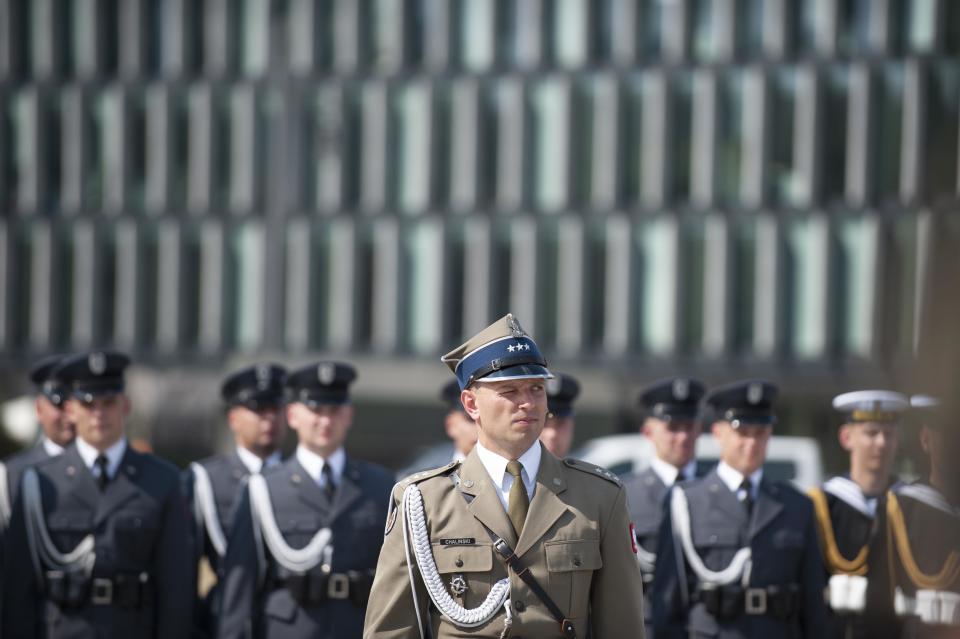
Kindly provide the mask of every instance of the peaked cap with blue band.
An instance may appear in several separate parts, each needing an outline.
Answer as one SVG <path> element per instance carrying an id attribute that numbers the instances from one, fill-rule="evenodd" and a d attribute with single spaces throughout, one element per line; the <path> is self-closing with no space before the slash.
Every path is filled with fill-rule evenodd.
<path id="1" fill-rule="evenodd" d="M 475 382 L 531 378 L 549 379 L 554 377 L 547 368 L 547 363 L 533 339 L 526 334 L 515 317 L 509 313 L 481 331 L 461 345 L 441 358 L 456 376 L 461 389 L 465 389 Z"/>

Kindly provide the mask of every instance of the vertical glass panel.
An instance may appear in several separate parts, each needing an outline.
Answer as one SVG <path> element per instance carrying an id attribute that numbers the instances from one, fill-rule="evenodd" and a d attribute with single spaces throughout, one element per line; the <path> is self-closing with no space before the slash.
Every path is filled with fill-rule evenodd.
<path id="1" fill-rule="evenodd" d="M 51 213 L 60 210 L 61 202 L 62 170 L 64 154 L 62 150 L 63 142 L 61 128 L 61 104 L 58 95 L 44 95 L 40 103 L 42 126 L 41 138 L 44 149 L 41 155 L 45 165 L 39 168 L 43 173 L 44 190 L 40 194 L 41 207 L 46 209 Z M 0 140 L 4 137 L 0 132 Z M 0 159 L 0 167 L 4 163 Z"/>
<path id="2" fill-rule="evenodd" d="M 614 6 L 621 0 L 588 0 L 588 10 L 592 15 L 590 22 L 589 47 L 588 56 L 597 62 L 603 64 L 609 64 L 613 56 L 615 26 L 613 22 L 618 14 Z"/>
<path id="3" fill-rule="evenodd" d="M 793 167 L 794 135 L 794 127 L 796 100 L 796 74 L 794 69 L 786 67 L 772 75 L 770 98 L 770 125 L 767 129 L 771 138 L 769 150 L 770 155 L 768 171 L 768 192 L 773 202 L 782 206 L 791 202 L 796 173 Z"/>
<path id="4" fill-rule="evenodd" d="M 439 345 L 441 332 L 443 275 L 444 271 L 443 226 L 435 219 L 421 221 L 405 229 L 404 242 L 406 249 L 407 272 L 409 278 L 405 288 L 408 294 L 401 296 L 407 314 L 408 342 L 413 353 L 428 354 L 435 352 Z"/>
<path id="5" fill-rule="evenodd" d="M 846 66 L 834 65 L 825 75 L 825 82 L 820 85 L 824 90 L 822 126 L 820 130 L 823 146 L 821 157 L 823 164 L 821 171 L 825 203 L 830 204 L 844 197 L 846 178 L 846 159 L 848 128 L 848 107 L 849 75 Z"/>
<path id="6" fill-rule="evenodd" d="M 859 56 L 868 54 L 870 50 L 869 31 L 871 15 L 871 7 L 880 8 L 883 3 L 876 3 L 872 0 L 839 0 L 838 12 L 838 51 L 841 55 L 852 56 Z"/>
<path id="7" fill-rule="evenodd" d="M 126 140 L 126 156 L 129 168 L 128 174 L 127 197 L 127 205 L 139 212 L 145 208 L 147 152 L 146 100 L 142 91 L 132 91 L 128 100 L 129 107 L 128 111 L 129 117 L 128 134 Z"/>
<path id="8" fill-rule="evenodd" d="M 663 39 L 664 0 L 636 0 L 638 5 L 637 17 L 638 25 L 637 32 L 639 40 L 637 47 L 641 60 L 650 61 L 656 60 L 662 55 L 663 47 L 662 37 Z"/>
<path id="9" fill-rule="evenodd" d="M 590 19 L 588 8 L 588 0 L 555 0 L 555 43 L 554 48 L 557 63 L 561 66 L 567 68 L 574 68 L 584 65 L 587 60 L 587 29 Z"/>
<path id="10" fill-rule="evenodd" d="M 170 172 L 169 189 L 170 197 L 169 204 L 170 208 L 182 208 L 186 203 L 190 146 L 190 131 L 187 95 L 181 91 L 170 92 L 170 125 L 169 158 L 168 168 Z"/>
<path id="11" fill-rule="evenodd" d="M 534 116 L 534 147 L 533 151 L 534 199 L 537 207 L 542 210 L 556 210 L 566 206 L 569 180 L 568 164 L 570 147 L 570 87 L 565 81 L 551 78 L 534 87 L 531 98 Z"/>
<path id="12" fill-rule="evenodd" d="M 642 148 L 642 135 L 643 90 L 644 84 L 642 75 L 631 75 L 624 83 L 625 90 L 622 92 L 624 113 L 622 133 L 621 137 L 624 141 L 624 150 L 622 166 L 623 175 L 620 181 L 620 191 L 618 200 L 623 202 L 628 207 L 636 205 L 640 201 L 642 180 L 643 157 Z"/>
<path id="13" fill-rule="evenodd" d="M 799 360 L 812 360 L 822 357 L 827 350 L 828 285 L 829 281 L 828 268 L 829 240 L 827 221 L 822 217 L 811 217 L 791 223 L 787 231 L 787 237 L 791 299 L 785 315 L 789 324 L 787 333 L 791 350 Z"/>
<path id="14" fill-rule="evenodd" d="M 913 0 L 910 4 L 909 27 L 907 42 L 908 50 L 914 53 L 929 53 L 933 52 L 936 37 L 937 23 L 937 8 L 938 0 Z"/>
<path id="15" fill-rule="evenodd" d="M 716 39 L 716 22 L 718 17 L 714 4 L 714 0 L 692 0 L 688 5 L 690 9 L 691 39 L 691 47 L 693 56 L 697 59 L 703 61 L 716 59 L 718 43 Z"/>
<path id="16" fill-rule="evenodd" d="M 102 207 L 106 174 L 108 169 L 105 153 L 109 146 L 109 128 L 113 126 L 113 121 L 108 96 L 102 93 L 97 95 L 90 101 L 84 101 L 84 130 L 83 138 L 87 144 L 84 155 L 84 162 L 86 169 L 83 174 L 85 178 L 83 204 L 90 210 L 96 210 Z"/>
<path id="17" fill-rule="evenodd" d="M 735 21 L 734 30 L 736 40 L 734 46 L 736 55 L 740 59 L 754 59 L 762 56 L 763 50 L 763 25 L 766 0 L 735 0 Z"/>
<path id="18" fill-rule="evenodd" d="M 731 335 L 733 350 L 739 353 L 748 352 L 753 341 L 754 329 L 754 308 L 756 293 L 755 279 L 756 271 L 755 267 L 756 225 L 754 218 L 750 217 L 737 220 L 733 227 L 731 263 L 730 267 L 732 273 L 729 303 L 732 326 Z"/>
<path id="19" fill-rule="evenodd" d="M 270 0 L 243 0 L 243 44 L 241 48 L 243 59 L 243 70 L 246 75 L 255 76 L 261 75 L 266 71 L 269 61 Z"/>
<path id="20" fill-rule="evenodd" d="M 870 356 L 874 341 L 874 331 L 877 299 L 878 245 L 879 221 L 871 216 L 842 221 L 838 230 L 841 250 L 834 270 L 835 274 L 832 279 L 838 287 L 835 299 L 839 313 L 840 342 L 846 353 L 865 358 Z"/>
<path id="21" fill-rule="evenodd" d="M 743 72 L 732 71 L 720 77 L 721 83 L 719 89 L 719 107 L 717 115 L 716 180 L 717 197 L 723 204 L 733 204 L 739 200 L 741 179 L 741 169 L 743 161 Z"/>
<path id="22" fill-rule="evenodd" d="M 430 86 L 422 83 L 415 83 L 400 88 L 396 95 L 396 107 L 399 124 L 396 135 L 398 148 L 398 157 L 394 169 L 397 173 L 396 182 L 399 193 L 399 205 L 407 213 L 422 213 L 429 205 L 430 201 L 432 110 Z"/>
<path id="23" fill-rule="evenodd" d="M 492 65 L 495 51 L 495 5 L 494 0 L 461 0 L 459 15 L 459 45 L 463 67 L 473 71 L 482 71 L 487 69 Z"/>
<path id="24" fill-rule="evenodd" d="M 879 80 L 879 87 L 876 100 L 875 119 L 876 127 L 872 138 L 877 147 L 874 156 L 875 185 L 881 203 L 898 200 L 899 195 L 901 148 L 903 116 L 904 80 L 903 68 L 900 63 L 886 63 L 881 69 Z"/>
<path id="25" fill-rule="evenodd" d="M 656 356 L 667 356 L 672 355 L 676 344 L 677 312 L 676 298 L 679 287 L 677 266 L 678 260 L 679 233 L 676 217 L 664 216 L 649 221 L 637 227 L 639 248 L 642 259 L 640 274 L 641 286 L 640 312 L 641 318 L 641 342 L 644 350 Z"/>
<path id="26" fill-rule="evenodd" d="M 235 306 L 228 315 L 228 321 L 233 320 L 237 346 L 242 350 L 251 350 L 261 346 L 264 315 L 265 271 L 264 230 L 261 224 L 252 222 L 234 225 L 230 232 L 230 268 L 235 279 L 234 284 Z"/>
<path id="27" fill-rule="evenodd" d="M 954 201 L 958 193 L 958 142 L 960 119 L 960 69 L 955 62 L 939 62 L 930 69 L 926 124 L 927 136 L 925 167 L 927 200 L 933 203 Z"/>
<path id="28" fill-rule="evenodd" d="M 816 51 L 816 21 L 819 14 L 821 0 L 796 0 L 788 2 L 789 12 L 787 23 L 788 27 L 791 31 L 790 41 L 794 43 L 794 48 L 799 56 L 812 56 Z"/>

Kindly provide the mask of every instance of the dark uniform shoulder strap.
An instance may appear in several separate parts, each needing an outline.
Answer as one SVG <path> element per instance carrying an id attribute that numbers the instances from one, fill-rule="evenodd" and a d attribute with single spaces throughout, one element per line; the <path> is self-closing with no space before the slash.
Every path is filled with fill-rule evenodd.
<path id="1" fill-rule="evenodd" d="M 453 461 L 441 467 L 419 472 L 408 476 L 401 480 L 397 485 L 402 490 L 411 484 L 415 484 L 431 478 L 444 475 L 459 466 L 461 462 L 459 461 Z"/>
<path id="2" fill-rule="evenodd" d="M 607 469 L 581 460 L 567 457 L 563 460 L 563 464 L 568 467 L 572 468 L 590 475 L 604 479 L 613 483 L 618 486 L 623 486 L 619 477 Z"/>

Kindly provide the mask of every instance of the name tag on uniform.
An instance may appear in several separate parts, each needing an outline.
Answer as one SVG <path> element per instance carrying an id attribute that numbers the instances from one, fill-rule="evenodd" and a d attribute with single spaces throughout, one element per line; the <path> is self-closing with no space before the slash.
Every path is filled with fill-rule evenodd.
<path id="1" fill-rule="evenodd" d="M 468 546 L 477 544 L 475 538 L 449 538 L 445 539 L 440 539 L 439 541 L 440 545 L 447 546 Z"/>

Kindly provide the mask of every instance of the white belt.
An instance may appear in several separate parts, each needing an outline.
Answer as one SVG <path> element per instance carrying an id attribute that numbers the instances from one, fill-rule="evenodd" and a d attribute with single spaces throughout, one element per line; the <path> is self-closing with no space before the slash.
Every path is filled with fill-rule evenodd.
<path id="1" fill-rule="evenodd" d="M 895 591 L 895 611 L 900 616 L 918 616 L 923 623 L 931 625 L 960 625 L 960 594 L 948 591 L 926 590 L 918 590 L 915 597 L 906 596 L 898 586 Z"/>
<path id="2" fill-rule="evenodd" d="M 867 581 L 865 576 L 838 574 L 830 577 L 828 586 L 829 602 L 832 609 L 838 612 L 861 613 L 865 608 Z"/>

